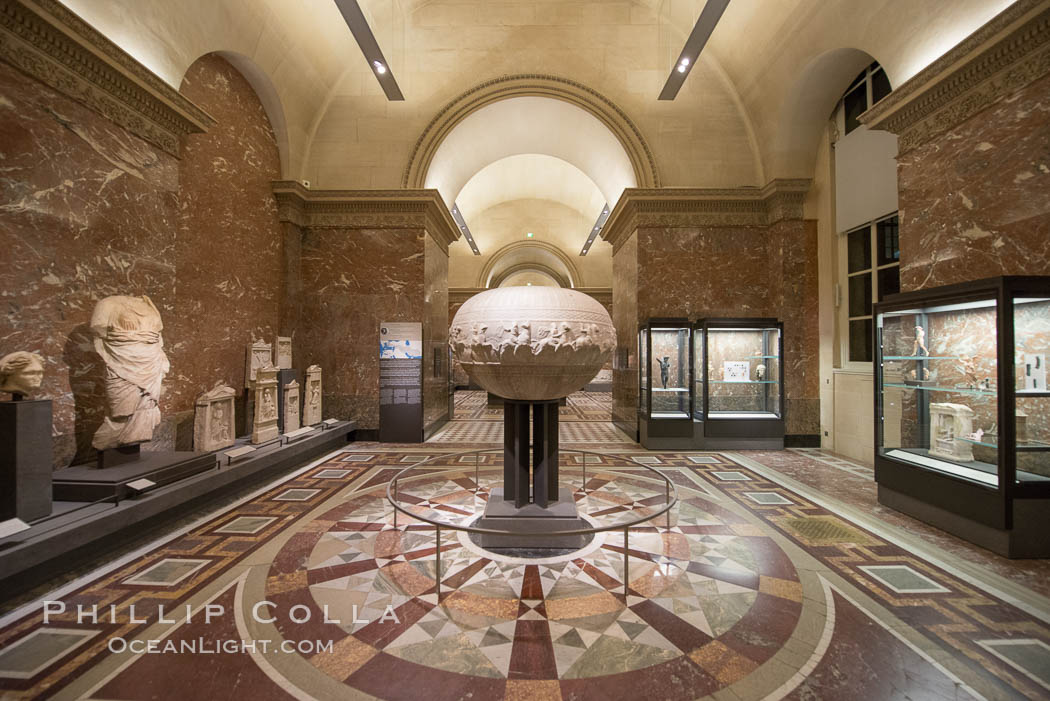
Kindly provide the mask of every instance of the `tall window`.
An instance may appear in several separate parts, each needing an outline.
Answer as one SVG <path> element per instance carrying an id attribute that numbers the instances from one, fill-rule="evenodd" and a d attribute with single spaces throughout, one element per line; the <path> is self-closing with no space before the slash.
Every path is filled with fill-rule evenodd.
<path id="1" fill-rule="evenodd" d="M 847 274 L 846 297 L 848 320 L 848 355 L 851 362 L 871 362 L 873 355 L 873 339 L 872 304 L 900 291 L 898 217 L 895 213 L 852 230 L 846 233 L 846 270 Z"/>
<path id="2" fill-rule="evenodd" d="M 848 134 L 861 125 L 858 119 L 860 115 L 873 105 L 891 92 L 890 82 L 885 72 L 878 63 L 872 63 L 857 76 L 846 92 L 843 98 L 845 117 L 844 133 Z"/>

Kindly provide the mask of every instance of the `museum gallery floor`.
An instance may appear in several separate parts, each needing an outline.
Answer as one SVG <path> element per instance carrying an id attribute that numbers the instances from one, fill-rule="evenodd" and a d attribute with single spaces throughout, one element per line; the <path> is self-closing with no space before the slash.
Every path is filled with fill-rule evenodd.
<path id="1" fill-rule="evenodd" d="M 433 527 L 401 515 L 395 528 L 386 490 L 394 473 L 429 456 L 436 464 L 403 483 L 402 494 L 422 511 L 468 520 L 503 474 L 499 453 L 458 454 L 499 440 L 499 409 L 486 407 L 483 393 L 460 393 L 456 421 L 429 443 L 410 446 L 358 442 L 309 465 L 212 515 L 49 595 L 47 625 L 40 602 L 6 615 L 0 628 L 0 686 L 8 696 L 109 699 L 251 698 L 512 699 L 760 699 L 994 699 L 1050 697 L 1050 613 L 1046 562 L 1008 562 L 908 519 L 876 509 L 870 469 L 812 449 L 731 453 L 644 451 L 606 423 L 608 395 L 576 394 L 563 409 L 562 477 L 583 511 L 601 518 L 629 518 L 663 502 L 663 486 L 642 464 L 668 474 L 680 493 L 669 523 L 662 517 L 630 531 L 626 554 L 622 529 L 602 533 L 581 550 L 539 560 L 483 552 L 466 534 L 444 530 L 438 554 Z M 134 654 L 136 640 L 157 652 Z M 601 457 L 573 452 L 572 448 L 600 451 Z"/>

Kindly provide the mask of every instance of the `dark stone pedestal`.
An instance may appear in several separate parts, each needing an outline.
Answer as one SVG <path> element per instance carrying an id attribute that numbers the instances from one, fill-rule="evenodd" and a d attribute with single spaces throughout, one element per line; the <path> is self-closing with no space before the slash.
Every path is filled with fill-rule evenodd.
<path id="1" fill-rule="evenodd" d="M 133 463 L 139 460 L 141 452 L 140 444 L 133 444 L 135 445 L 121 446 L 115 448 L 98 451 L 97 464 L 98 469 L 106 469 L 129 463 Z"/>
<path id="2" fill-rule="evenodd" d="M 491 493 L 483 516 L 472 526 L 480 528 L 514 531 L 513 535 L 499 535 L 481 534 L 480 545 L 486 548 L 544 548 L 573 549 L 582 548 L 591 538 L 587 535 L 550 536 L 542 535 L 550 532 L 592 528 L 591 524 L 579 517 L 571 492 L 568 488 L 560 488 L 557 500 L 553 500 L 548 508 L 543 508 L 534 503 L 519 508 L 504 498 L 503 488 L 494 488 Z"/>
<path id="3" fill-rule="evenodd" d="M 490 392 L 487 392 L 487 406 L 504 406 L 505 402 L 508 401 L 501 397 Z M 559 406 L 567 406 L 567 398 L 563 397 L 556 400 Z"/>
<path id="4" fill-rule="evenodd" d="M 0 487 L 0 522 L 16 517 L 28 522 L 48 516 L 52 511 L 51 484 L 53 455 L 52 438 L 52 402 L 47 400 L 0 401 Z"/>
<path id="5" fill-rule="evenodd" d="M 145 478 L 159 487 L 217 467 L 217 455 L 212 453 L 178 452 L 141 452 L 137 460 L 100 469 L 91 464 L 74 466 L 53 473 L 53 496 L 55 501 L 92 502 L 111 497 L 126 498 L 137 490 L 128 487 L 129 483 Z"/>
<path id="6" fill-rule="evenodd" d="M 543 508 L 547 508 L 549 502 L 559 500 L 558 476 L 558 401 L 533 402 L 512 400 L 505 400 L 504 411 L 504 499 L 514 502 L 516 508 L 521 508 L 532 502 Z M 532 416 L 532 458 L 530 470 L 530 411 Z"/>

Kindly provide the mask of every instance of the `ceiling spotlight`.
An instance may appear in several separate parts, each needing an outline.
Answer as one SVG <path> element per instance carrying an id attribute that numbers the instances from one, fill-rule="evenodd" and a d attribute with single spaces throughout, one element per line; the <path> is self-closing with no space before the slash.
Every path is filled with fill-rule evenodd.
<path id="1" fill-rule="evenodd" d="M 687 64 L 679 64 L 677 68 L 678 72 L 682 73 L 686 72 L 687 68 Z"/>
<path id="2" fill-rule="evenodd" d="M 680 64 L 684 66 L 688 66 L 691 60 L 687 57 L 682 57 L 680 60 Z"/>
<path id="3" fill-rule="evenodd" d="M 526 236 L 528 237 L 526 238 L 533 238 L 534 236 L 533 232 L 527 232 Z"/>
<path id="4" fill-rule="evenodd" d="M 386 71 L 386 66 L 384 66 L 382 61 L 372 61 L 372 65 L 375 66 L 376 71 L 379 75 L 383 75 Z"/>

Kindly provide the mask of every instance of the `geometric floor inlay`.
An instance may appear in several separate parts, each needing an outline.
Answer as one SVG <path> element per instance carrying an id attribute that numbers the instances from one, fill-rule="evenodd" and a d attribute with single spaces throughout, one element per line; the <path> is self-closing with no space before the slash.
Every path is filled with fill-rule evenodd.
<path id="1" fill-rule="evenodd" d="M 210 560 L 177 558 L 165 558 L 142 572 L 124 580 L 124 584 L 161 586 L 166 587 L 174 586 L 211 562 Z"/>
<path id="2" fill-rule="evenodd" d="M 101 631 L 86 629 L 40 628 L 16 643 L 0 651 L 0 677 L 19 679 L 29 679 L 59 659 L 85 643 Z"/>
<path id="3" fill-rule="evenodd" d="M 1048 690 L 1050 690 L 1050 646 L 1040 640 L 1032 639 L 1006 639 L 1004 640 L 986 640 L 978 641 L 981 645 Z"/>
<path id="4" fill-rule="evenodd" d="M 792 504 L 793 502 L 779 494 L 772 492 L 748 492 L 744 494 L 755 503 L 766 505 L 781 505 Z"/>
<path id="5" fill-rule="evenodd" d="M 227 524 L 215 530 L 215 532 L 225 534 L 255 534 L 262 530 L 271 523 L 278 519 L 275 517 L 242 516 L 232 520 Z"/>
<path id="6" fill-rule="evenodd" d="M 950 591 L 925 575 L 906 565 L 878 565 L 874 566 L 861 566 L 860 569 L 879 581 L 883 584 L 899 594 L 946 592 Z"/>

